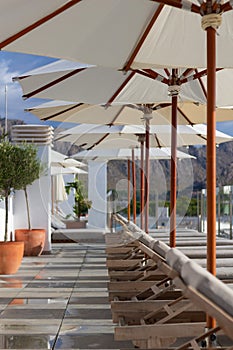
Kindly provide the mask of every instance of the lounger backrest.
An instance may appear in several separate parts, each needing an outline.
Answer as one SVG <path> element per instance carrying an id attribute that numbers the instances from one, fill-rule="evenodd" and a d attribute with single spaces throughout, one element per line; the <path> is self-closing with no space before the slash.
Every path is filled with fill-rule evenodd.
<path id="1" fill-rule="evenodd" d="M 167 252 L 165 258 L 168 265 L 180 274 L 181 272 L 181 270 L 184 264 L 188 262 L 190 260 L 186 255 L 176 248 L 170 248 Z"/>
<path id="2" fill-rule="evenodd" d="M 165 258 L 167 253 L 170 249 L 170 247 L 166 244 L 164 242 L 160 241 L 156 240 L 158 241 L 153 240 L 153 242 L 151 242 L 150 247 L 152 249 L 157 253 L 163 257 L 164 258 Z"/>
<path id="3" fill-rule="evenodd" d="M 228 314 L 233 317 L 233 291 L 225 284 L 213 275 L 193 261 L 190 260 L 184 264 L 181 270 L 181 276 L 185 283 L 191 286 L 197 290 L 214 303 L 224 310 Z"/>

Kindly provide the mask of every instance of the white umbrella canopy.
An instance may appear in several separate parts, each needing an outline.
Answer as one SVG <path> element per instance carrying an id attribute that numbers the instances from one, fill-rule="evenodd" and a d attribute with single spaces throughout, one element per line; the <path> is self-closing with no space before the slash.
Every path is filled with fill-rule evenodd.
<path id="1" fill-rule="evenodd" d="M 162 69 L 154 70 L 144 70 L 130 71 L 125 73 L 112 68 L 89 66 L 82 64 L 61 60 L 27 72 L 21 76 L 12 78 L 18 81 L 21 85 L 23 92 L 23 97 L 28 98 L 33 97 L 46 99 L 61 100 L 93 104 L 103 104 L 118 103 L 122 104 L 133 103 L 151 103 L 167 101 L 171 101 L 168 91 L 169 79 L 166 73 Z M 194 101 L 202 103 L 206 103 L 206 97 L 202 87 L 198 79 L 194 78 L 185 81 L 180 92 L 180 99 L 183 101 Z M 181 70 L 181 75 L 185 70 Z"/>
<path id="2" fill-rule="evenodd" d="M 65 189 L 65 184 L 64 179 L 62 173 L 55 173 L 53 177 L 53 199 L 55 203 L 66 201 L 68 198 Z"/>
<path id="3" fill-rule="evenodd" d="M 124 105 L 110 105 L 107 109 L 105 106 L 97 105 L 93 105 L 82 103 L 74 103 L 66 101 L 55 100 L 43 103 L 34 107 L 31 107 L 25 110 L 33 114 L 43 121 L 55 121 L 75 123 L 118 125 L 128 125 L 143 124 L 143 112 L 139 109 L 137 105 L 132 104 Z M 180 102 L 177 109 L 177 124 L 180 125 L 195 124 L 206 123 L 206 105 L 189 102 L 184 103 Z M 152 110 L 150 124 L 163 125 L 171 122 L 171 103 L 167 102 L 168 103 L 157 103 L 151 105 Z M 217 122 L 233 120 L 233 111 L 226 108 L 217 108 L 216 113 Z"/>
<path id="4" fill-rule="evenodd" d="M 86 165 L 86 164 L 79 161 L 77 161 L 70 157 L 59 152 L 52 150 L 51 151 L 51 166 L 54 167 L 59 167 L 63 168 L 70 167 L 85 167 Z"/>
<path id="5" fill-rule="evenodd" d="M 206 3 L 194 1 L 170 1 L 166 3 L 185 10 L 163 5 L 164 1 L 134 0 L 132 9 L 132 0 L 104 0 L 85 0 L 79 1 L 55 0 L 51 3 L 45 0 L 37 1 L 21 0 L 19 4 L 16 0 L 1 0 L 1 17 L 2 29 L 0 37 L 0 48 L 9 51 L 15 51 L 61 58 L 119 68 L 130 66 L 134 68 L 159 66 L 184 67 L 206 67 L 205 33 L 201 26 L 201 18 L 206 12 Z M 219 35 L 217 43 L 217 66 L 222 67 L 232 67 L 233 46 L 232 41 L 232 29 L 233 17 L 232 8 L 229 2 L 225 0 L 215 6 L 213 12 L 222 13 L 222 25 L 218 28 Z M 178 52 L 183 54 L 177 55 Z"/>
<path id="6" fill-rule="evenodd" d="M 51 166 L 51 175 L 57 175 L 62 174 L 60 175 L 67 174 L 87 174 L 87 171 L 84 171 L 84 170 L 77 167 L 65 167 L 65 168 L 58 166 Z M 75 160 L 74 158 L 73 160 Z"/>
<path id="7" fill-rule="evenodd" d="M 121 159 L 132 159 L 132 148 L 120 148 L 116 149 L 112 148 L 106 149 L 99 149 L 85 150 L 72 155 L 73 158 L 78 159 L 88 160 L 93 159 L 91 160 L 102 159 L 108 160 Z M 166 147 L 160 148 L 150 148 L 150 159 L 171 159 L 171 149 Z M 195 157 L 188 154 L 184 152 L 178 151 L 177 156 L 180 159 L 195 159 Z M 141 154 L 141 150 L 138 148 L 134 148 L 134 154 L 135 158 L 140 158 Z"/>
<path id="8" fill-rule="evenodd" d="M 145 134 L 145 129 L 143 126 L 135 125 L 128 125 L 124 126 L 120 125 L 106 126 L 108 125 L 81 124 L 68 130 L 63 131 L 56 136 L 55 141 L 69 142 L 85 149 L 94 149 L 128 147 L 137 147 L 139 143 L 138 139 L 140 136 Z M 193 126 L 179 125 L 177 130 L 178 132 L 177 145 L 178 147 L 192 145 L 202 145 L 206 144 L 207 132 L 207 125 L 199 124 Z M 150 143 L 151 147 L 171 147 L 171 129 L 170 125 L 151 125 L 150 132 Z M 233 140 L 231 136 L 216 130 L 216 142 L 217 144 Z"/>

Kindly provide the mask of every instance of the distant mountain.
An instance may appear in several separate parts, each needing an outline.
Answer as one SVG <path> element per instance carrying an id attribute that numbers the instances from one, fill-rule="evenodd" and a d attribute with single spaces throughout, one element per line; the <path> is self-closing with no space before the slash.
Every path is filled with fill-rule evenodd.
<path id="1" fill-rule="evenodd" d="M 191 181 L 191 177 L 193 177 L 193 191 L 194 191 L 206 188 L 206 146 L 197 147 L 193 146 L 189 146 L 188 153 L 196 157 L 196 159 L 178 161 L 178 170 L 180 175 L 179 179 L 182 178 L 182 187 L 189 186 Z M 217 186 L 233 184 L 233 142 L 226 142 L 218 146 L 216 150 L 216 162 Z M 151 160 L 151 189 L 155 186 L 160 189 L 161 185 L 161 182 L 165 180 L 162 179 L 166 177 L 166 185 L 169 192 L 170 185 L 170 161 L 166 160 Z M 122 181 L 127 179 L 127 161 L 114 160 L 109 162 L 108 171 L 108 188 L 114 188 L 119 185 L 119 178 Z M 137 174 L 137 182 L 139 185 L 140 177 L 140 173 L 138 169 Z M 181 151 L 187 152 L 187 149 L 181 149 Z M 164 188 L 164 183 L 162 188 Z"/>

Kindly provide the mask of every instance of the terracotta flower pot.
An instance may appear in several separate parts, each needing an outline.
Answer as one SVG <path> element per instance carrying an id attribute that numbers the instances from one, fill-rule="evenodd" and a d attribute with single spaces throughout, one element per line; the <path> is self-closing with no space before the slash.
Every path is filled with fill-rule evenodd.
<path id="1" fill-rule="evenodd" d="M 20 266 L 23 257 L 24 249 L 24 242 L 19 242 L 12 241 L 8 242 L 0 242 L 0 274 L 12 274 L 16 273 Z"/>
<path id="2" fill-rule="evenodd" d="M 45 233 L 45 229 L 30 229 L 32 230 L 26 229 L 16 229 L 15 232 L 15 241 L 20 242 L 18 241 L 23 241 L 24 243 L 24 256 L 37 256 L 41 255 L 42 252 L 44 247 L 46 234 Z"/>

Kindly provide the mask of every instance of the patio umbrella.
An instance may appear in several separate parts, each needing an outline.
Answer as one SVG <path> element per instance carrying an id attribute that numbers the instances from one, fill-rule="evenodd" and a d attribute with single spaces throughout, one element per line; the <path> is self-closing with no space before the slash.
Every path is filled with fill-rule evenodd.
<path id="1" fill-rule="evenodd" d="M 57 175 L 62 174 L 60 175 L 71 174 L 87 174 L 87 171 L 84 171 L 84 170 L 77 167 L 65 167 L 65 168 L 61 166 L 51 166 L 51 175 Z"/>
<path id="2" fill-rule="evenodd" d="M 85 167 L 86 165 L 86 164 L 79 161 L 73 159 L 68 156 L 56 151 L 52 150 L 51 151 L 51 164 L 52 168 L 57 167 L 57 168 L 61 168 L 80 167 Z"/>
<path id="3" fill-rule="evenodd" d="M 201 16 L 205 17 L 202 21 L 206 22 L 207 2 L 203 3 L 187 1 L 164 1 L 135 0 L 132 12 L 132 0 L 126 0 L 97 0 L 91 1 L 85 0 L 55 0 L 51 3 L 45 0 L 41 0 L 40 4 L 35 0 L 29 1 L 21 0 L 19 4 L 12 0 L 1 0 L 1 21 L 2 25 L 0 50 L 15 51 L 67 59 L 123 69 L 131 68 L 152 67 L 159 64 L 164 67 L 205 67 L 206 63 L 205 40 L 205 34 L 201 26 Z M 208 13 L 220 13 L 223 18 L 222 25 L 218 28 L 219 35 L 217 44 L 218 54 L 218 67 L 232 67 L 233 47 L 231 33 L 233 15 L 228 1 L 225 0 L 215 6 L 210 3 Z M 11 12 L 13 7 L 16 12 Z"/>
<path id="4" fill-rule="evenodd" d="M 94 160 L 99 159 L 111 160 L 118 159 L 131 159 L 132 154 L 131 152 L 131 148 L 112 148 L 114 149 L 109 148 L 107 149 L 97 149 L 87 150 L 81 151 L 71 156 L 75 159 L 80 159 L 85 160 L 90 159 Z M 160 148 L 150 148 L 150 158 L 153 159 L 170 159 L 171 157 L 171 149 L 167 147 L 164 147 Z M 178 158 L 181 159 L 195 159 L 195 157 L 181 151 L 178 151 Z M 140 159 L 141 153 L 140 149 L 139 148 L 135 148 L 134 150 L 135 154 L 135 158 Z"/>
<path id="5" fill-rule="evenodd" d="M 110 105 L 106 110 L 105 106 L 71 102 L 58 100 L 54 100 L 37 105 L 26 109 L 25 111 L 32 113 L 44 122 L 51 121 L 77 123 L 95 124 L 124 125 L 142 124 L 142 112 L 134 107 L 134 104 L 126 105 Z M 177 111 L 177 125 L 190 125 L 204 123 L 206 122 L 206 105 L 191 102 L 189 103 L 178 102 Z M 169 102 L 165 104 L 156 103 L 152 105 L 152 117 L 151 124 L 162 125 L 169 123 L 171 123 L 171 103 Z M 232 111 L 228 108 L 216 108 L 216 117 L 217 121 L 226 121 L 232 120 Z"/>
<path id="6" fill-rule="evenodd" d="M 56 135 L 55 141 L 69 142 L 85 149 L 103 149 L 125 147 L 139 147 L 139 139 L 140 135 L 145 136 L 145 128 L 140 125 L 113 125 L 113 126 L 93 124 L 81 124 L 63 131 Z M 178 131 L 177 146 L 179 147 L 191 145 L 202 145 L 206 144 L 207 134 L 207 126 L 203 124 L 198 124 L 193 126 L 183 125 L 178 125 L 177 130 Z M 151 147 L 171 147 L 171 127 L 168 125 L 150 125 L 150 143 Z M 231 136 L 216 130 L 216 144 L 231 141 L 233 140 Z"/>

